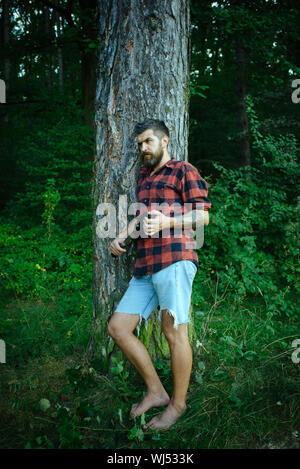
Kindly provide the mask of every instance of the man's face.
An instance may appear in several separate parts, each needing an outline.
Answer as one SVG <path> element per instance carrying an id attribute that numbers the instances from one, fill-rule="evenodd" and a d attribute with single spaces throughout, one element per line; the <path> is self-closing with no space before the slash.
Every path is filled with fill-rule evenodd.
<path id="1" fill-rule="evenodd" d="M 149 168 L 153 168 L 159 164 L 163 157 L 164 152 L 162 144 L 160 139 L 154 134 L 152 129 L 148 129 L 137 136 L 138 146 L 143 158 L 143 165 Z"/>

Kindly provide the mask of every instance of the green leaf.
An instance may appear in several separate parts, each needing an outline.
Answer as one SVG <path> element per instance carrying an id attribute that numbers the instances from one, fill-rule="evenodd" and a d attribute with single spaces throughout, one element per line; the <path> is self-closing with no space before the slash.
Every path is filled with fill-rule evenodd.
<path id="1" fill-rule="evenodd" d="M 224 336 L 221 340 L 233 346 L 237 347 L 237 343 L 235 342 L 231 336 Z"/>
<path id="2" fill-rule="evenodd" d="M 71 272 L 72 272 L 76 274 L 80 274 L 81 270 L 81 266 L 77 264 L 73 263 L 74 264 L 71 264 L 70 268 Z"/>
<path id="3" fill-rule="evenodd" d="M 141 426 L 145 425 L 146 424 L 145 417 L 145 413 L 142 413 L 141 418 Z"/>
<path id="4" fill-rule="evenodd" d="M 203 378 L 201 373 L 200 372 L 196 372 L 195 375 L 195 379 L 198 384 L 202 384 L 203 382 Z"/>
<path id="5" fill-rule="evenodd" d="M 203 361 L 199 361 L 198 364 L 198 368 L 200 371 L 204 371 L 205 369 L 205 363 Z"/>
<path id="6" fill-rule="evenodd" d="M 144 437 L 144 433 L 143 433 L 142 429 L 135 425 L 131 430 L 127 438 L 131 440 L 135 438 L 139 441 L 143 441 Z"/>
<path id="7" fill-rule="evenodd" d="M 232 395 L 231 395 L 229 399 L 233 403 L 235 407 L 240 408 L 242 405 L 242 400 L 237 397 L 238 396 Z"/>
<path id="8" fill-rule="evenodd" d="M 122 373 L 123 369 L 123 362 L 118 362 L 116 365 L 116 366 L 111 367 L 111 370 L 112 374 L 118 375 Z"/>
<path id="9" fill-rule="evenodd" d="M 243 354 L 244 358 L 250 361 L 254 360 L 258 355 L 257 354 L 255 351 L 248 351 Z"/>
<path id="10" fill-rule="evenodd" d="M 46 412 L 51 406 L 50 401 L 47 399 L 43 398 L 39 400 L 40 409 L 44 412 Z"/>
<path id="11" fill-rule="evenodd" d="M 228 376 L 228 371 L 220 369 L 217 369 L 214 374 L 213 374 L 211 378 L 212 380 L 217 382 L 225 380 Z"/>

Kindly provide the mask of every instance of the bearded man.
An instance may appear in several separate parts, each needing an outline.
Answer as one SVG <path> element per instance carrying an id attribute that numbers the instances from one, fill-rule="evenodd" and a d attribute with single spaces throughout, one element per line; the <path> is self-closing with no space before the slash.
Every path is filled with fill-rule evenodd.
<path id="1" fill-rule="evenodd" d="M 166 430 L 186 411 L 186 399 L 192 366 L 192 350 L 189 342 L 187 325 L 189 321 L 190 303 L 193 280 L 198 268 L 198 260 L 193 230 L 195 223 L 203 227 L 209 223 L 209 210 L 211 206 L 208 196 L 208 186 L 195 167 L 188 162 L 175 159 L 168 154 L 169 131 L 163 121 L 150 119 L 135 126 L 135 135 L 143 164 L 138 177 L 136 189 L 138 202 L 144 207 L 146 214 L 141 222 L 141 213 L 130 223 L 127 229 L 111 242 L 110 249 L 113 256 L 118 256 L 126 252 L 123 243 L 126 238 L 136 233 L 138 222 L 142 225 L 141 234 L 137 246 L 137 257 L 132 278 L 126 291 L 108 324 L 108 332 L 142 377 L 147 388 L 147 393 L 141 402 L 133 404 L 131 410 L 131 416 L 140 416 L 153 407 L 167 406 L 159 417 L 155 417 L 145 425 L 144 429 Z M 133 334 L 141 319 L 146 320 L 157 306 L 160 310 L 160 315 L 163 332 L 169 344 L 173 379 L 173 393 L 170 397 L 161 383 L 148 352 L 143 343 Z"/>

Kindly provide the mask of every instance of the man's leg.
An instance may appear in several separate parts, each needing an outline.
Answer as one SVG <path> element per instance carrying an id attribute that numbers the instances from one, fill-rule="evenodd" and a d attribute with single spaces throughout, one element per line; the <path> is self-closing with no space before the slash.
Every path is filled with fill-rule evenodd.
<path id="1" fill-rule="evenodd" d="M 173 384 L 174 386 L 172 398 L 166 410 L 162 413 L 160 417 L 154 417 L 145 427 L 149 427 L 160 430 L 166 429 L 173 425 L 184 412 L 186 408 L 186 396 L 189 384 L 192 366 L 192 352 L 188 337 L 187 324 L 179 324 L 177 331 L 174 327 L 174 319 L 165 309 L 162 313 L 162 327 L 170 348 L 172 370 L 173 376 Z"/>
<path id="2" fill-rule="evenodd" d="M 147 388 L 147 394 L 141 402 L 132 406 L 131 413 L 134 416 L 140 415 L 152 407 L 157 407 L 167 405 L 170 399 L 161 382 L 154 367 L 148 352 L 144 345 L 133 333 L 139 322 L 139 315 L 116 312 L 112 317 L 108 325 L 108 332 L 145 381 Z"/>

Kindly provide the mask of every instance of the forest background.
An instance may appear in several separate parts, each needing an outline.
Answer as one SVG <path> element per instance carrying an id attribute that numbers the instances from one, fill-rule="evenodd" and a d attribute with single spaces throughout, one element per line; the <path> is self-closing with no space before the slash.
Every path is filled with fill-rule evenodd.
<path id="1" fill-rule="evenodd" d="M 5 342 L 6 356 L 0 364 L 1 415 L 0 448 L 299 448 L 300 393 L 299 384 L 300 332 L 296 298 L 299 293 L 298 233 L 299 119 L 300 103 L 295 80 L 300 79 L 300 13 L 296 0 L 191 2 L 191 45 L 189 159 L 208 182 L 212 207 L 210 223 L 205 232 L 205 245 L 198 251 L 200 266 L 193 287 L 193 305 L 196 336 L 193 343 L 194 362 L 186 415 L 167 433 L 143 433 L 143 417 L 133 422 L 128 419 L 130 404 L 143 396 L 141 380 L 120 352 L 109 360 L 109 344 L 101 344 L 92 361 L 83 361 L 92 330 L 92 215 L 91 194 L 93 179 L 94 140 L 93 111 L 98 53 L 97 26 L 100 14 L 96 1 L 68 0 L 2 0 L 0 7 L 1 66 L 0 77 L 6 83 L 6 103 L 0 104 L 0 289 L 0 339 Z M 168 355 L 156 359 L 156 367 L 167 391 L 172 385 Z"/>

